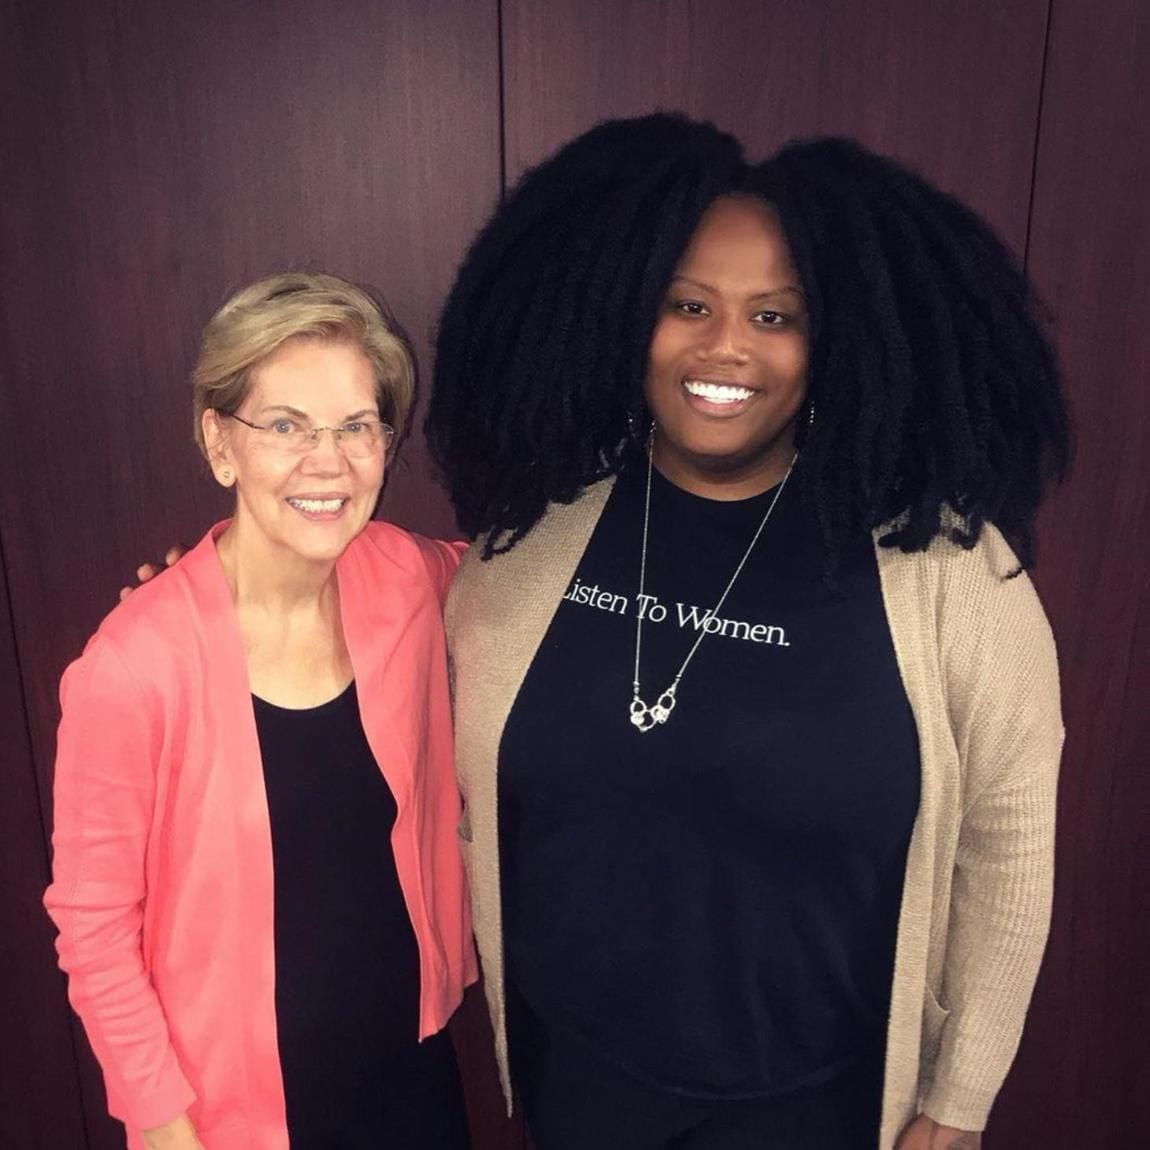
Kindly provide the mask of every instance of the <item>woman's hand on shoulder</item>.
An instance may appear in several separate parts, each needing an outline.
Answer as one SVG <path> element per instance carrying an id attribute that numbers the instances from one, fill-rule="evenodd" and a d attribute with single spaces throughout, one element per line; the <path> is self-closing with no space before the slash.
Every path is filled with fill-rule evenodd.
<path id="1" fill-rule="evenodd" d="M 143 1141 L 148 1150 L 205 1150 L 189 1118 L 184 1114 L 172 1121 L 142 1132 Z"/>
<path id="2" fill-rule="evenodd" d="M 982 1144 L 981 1133 L 961 1130 L 956 1128 L 941 1125 L 922 1113 L 906 1127 L 896 1144 L 895 1150 L 979 1150 Z"/>
<path id="3" fill-rule="evenodd" d="M 166 567 L 171 567 L 183 557 L 187 549 L 180 545 L 174 545 L 165 553 L 163 566 L 153 563 L 144 563 L 136 569 L 137 585 L 141 585 L 149 581 L 162 571 Z M 136 588 L 132 586 L 123 586 L 119 592 L 119 599 L 122 603 Z"/>

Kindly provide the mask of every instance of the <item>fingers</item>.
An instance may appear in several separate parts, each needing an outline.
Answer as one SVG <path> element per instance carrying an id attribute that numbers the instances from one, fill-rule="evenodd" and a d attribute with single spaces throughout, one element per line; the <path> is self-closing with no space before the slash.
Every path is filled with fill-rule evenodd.
<path id="1" fill-rule="evenodd" d="M 149 563 L 142 564 L 136 569 L 135 574 L 138 584 L 137 585 L 146 583 L 152 579 L 166 567 L 170 567 L 176 564 L 186 553 L 186 548 L 179 545 L 174 545 L 167 550 L 164 556 L 164 568 L 157 564 Z M 128 586 L 120 588 L 118 598 L 121 603 L 130 596 L 135 587 Z"/>
<path id="2" fill-rule="evenodd" d="M 151 564 L 144 564 L 137 568 L 135 574 L 138 582 L 137 586 L 147 582 L 157 574 L 159 569 Z M 118 598 L 120 602 L 125 601 L 135 590 L 135 586 L 124 586 L 119 589 Z"/>

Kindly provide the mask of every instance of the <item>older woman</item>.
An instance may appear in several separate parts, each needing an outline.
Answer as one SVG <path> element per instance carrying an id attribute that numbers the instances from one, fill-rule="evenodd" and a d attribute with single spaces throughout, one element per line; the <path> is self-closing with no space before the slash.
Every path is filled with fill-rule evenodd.
<path id="1" fill-rule="evenodd" d="M 460 805 L 454 783 L 441 606 L 457 552 L 372 519 L 393 435 L 409 409 L 413 374 L 408 351 L 376 304 L 359 288 L 329 276 L 288 274 L 260 281 L 235 295 L 208 324 L 193 381 L 197 437 L 217 481 L 236 493 L 234 518 L 213 528 L 180 565 L 137 592 L 109 616 L 64 677 L 55 784 L 54 875 L 45 902 L 60 931 L 58 947 L 70 994 L 104 1072 L 110 1110 L 126 1124 L 130 1147 L 220 1150 L 464 1147 L 466 1136 L 457 1073 L 444 1027 L 475 971 L 456 833 Z"/>
<path id="2" fill-rule="evenodd" d="M 1033 318 L 1024 277 L 983 221 L 913 174 L 844 140 L 794 144 L 757 169 L 746 168 L 736 142 L 706 126 L 662 116 L 599 126 L 527 175 L 474 245 L 444 312 L 428 430 L 463 526 L 477 541 L 453 584 L 447 614 L 455 690 L 457 754 L 476 929 L 501 1062 L 519 1087 L 539 1150 L 936 1150 L 974 1147 L 1015 1051 L 1048 928 L 1055 779 L 1062 737 L 1054 643 L 1028 577 L 1033 519 L 1045 481 L 1065 465 L 1068 433 L 1053 356 Z"/>

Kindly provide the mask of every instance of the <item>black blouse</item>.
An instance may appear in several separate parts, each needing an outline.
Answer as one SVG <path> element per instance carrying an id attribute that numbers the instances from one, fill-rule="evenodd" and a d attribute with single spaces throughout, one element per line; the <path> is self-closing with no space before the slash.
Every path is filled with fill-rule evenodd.
<path id="1" fill-rule="evenodd" d="M 331 702 L 306 710 L 284 709 L 253 698 L 263 764 L 272 836 L 275 894 L 275 966 L 278 1040 L 292 1143 L 306 1145 L 299 1132 L 329 1128 L 333 1115 L 365 1139 L 340 1141 L 339 1146 L 371 1146 L 371 1130 L 385 1131 L 389 1120 L 389 1081 L 395 1081 L 397 1065 L 410 1058 L 417 1045 L 420 977 L 418 948 L 398 880 L 390 839 L 397 806 L 366 740 L 353 684 Z"/>

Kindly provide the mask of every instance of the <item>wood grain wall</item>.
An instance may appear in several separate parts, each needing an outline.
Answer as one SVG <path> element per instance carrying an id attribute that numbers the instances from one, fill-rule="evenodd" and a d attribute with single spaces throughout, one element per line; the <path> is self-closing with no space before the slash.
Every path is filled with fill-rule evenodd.
<path id="1" fill-rule="evenodd" d="M 1144 190 L 1150 180 L 1150 25 L 1144 0 L 1012 0 L 993 6 L 942 0 L 442 0 L 276 0 L 0 1 L 0 459 L 0 1146 L 105 1150 L 122 1145 L 81 1033 L 71 1023 L 37 899 L 47 876 L 46 820 L 58 678 L 136 563 L 177 539 L 191 541 L 225 508 L 191 449 L 186 378 L 199 326 L 232 286 L 281 267 L 323 267 L 382 288 L 426 361 L 429 331 L 455 264 L 504 185 L 597 118 L 673 107 L 716 120 L 761 156 L 793 134 L 846 133 L 900 157 L 981 209 L 1028 264 L 1054 315 L 1079 437 L 1076 475 L 1043 514 L 1037 579 L 1061 645 L 1069 734 L 1060 801 L 1059 877 L 1052 940 L 1021 1052 L 986 1136 L 988 1150 L 1109 1148 L 1150 1141 L 1147 1050 L 1150 890 L 1139 868 L 1150 808 L 1150 553 L 1147 446 L 1150 435 L 1150 215 Z M 454 1029 L 466 1066 L 477 1150 L 522 1150 L 523 1132 L 500 1116 L 481 1003 L 471 995 Z M 385 512 L 410 527 L 444 534 L 451 520 L 415 435 L 385 497 Z"/>
<path id="2" fill-rule="evenodd" d="M 78 1103 L 78 1067 L 73 1049 L 71 1013 L 66 1002 L 63 976 L 56 970 L 52 934 L 40 901 L 49 876 L 48 856 L 24 703 L 24 694 L 13 629 L 4 566 L 0 558 L 0 1145 L 15 1148 L 49 1146 L 80 1148 L 86 1146 L 83 1116 Z"/>
<path id="3" fill-rule="evenodd" d="M 255 277 L 286 268 L 327 269 L 383 290 L 425 362 L 437 307 L 467 243 L 500 194 L 498 21 L 495 3 L 339 0 L 317 4 L 299 0 L 0 0 L 0 367 L 0 518 L 12 622 L 0 614 L 0 637 L 12 630 L 22 673 L 20 683 L 39 788 L 18 811 L 6 805 L 24 784 L 28 752 L 0 764 L 6 818 L 20 819 L 22 838 L 3 843 L 40 870 L 12 890 L 20 913 L 46 877 L 46 829 L 35 810 L 48 811 L 58 673 L 75 657 L 140 559 L 160 554 L 173 541 L 193 542 L 227 507 L 192 447 L 188 375 L 200 327 L 230 291 Z M 4 1148 L 85 1147 L 84 1136 L 52 1137 L 70 1106 L 91 1150 L 122 1146 L 120 1129 L 106 1117 L 102 1087 L 82 1035 L 76 1032 L 82 1094 L 64 1098 L 52 1123 L 0 1139 Z M 449 508 L 429 475 L 419 434 L 405 444 L 384 496 L 385 514 L 435 535 L 454 531 Z M 25 1049 L 18 1031 L 0 1022 L 0 1052 L 28 1068 L 5 1080 L 5 1092 L 40 1074 L 46 1084 L 70 1058 L 70 1037 Z M 492 1111 L 489 1045 L 467 1038 L 482 1021 L 470 1006 L 463 1041 L 481 1052 L 480 1123 Z M 52 971 L 39 914 L 20 952 L 29 969 Z M 61 1014 L 60 981 L 52 982 L 53 1010 Z"/>
<path id="4" fill-rule="evenodd" d="M 1150 831 L 1150 262 L 1150 118 L 1150 8 L 1141 0 L 1058 0 L 1053 4 L 1030 224 L 1029 268 L 1053 315 L 1078 437 L 1073 480 L 1043 509 L 1036 580 L 1059 642 L 1067 739 L 1060 792 L 1057 876 L 1053 930 L 1020 1055 L 993 1118 L 991 1150 L 1033 1146 L 1114 1148 L 1150 1144 L 1150 887 L 1146 854 Z"/>
<path id="5" fill-rule="evenodd" d="M 1025 233 L 1049 0 L 1015 0 L 999 5 L 973 5 L 957 0 L 823 0 L 798 4 L 772 0 L 628 0 L 622 4 L 580 0 L 503 0 L 506 167 L 512 179 L 568 138 L 604 117 L 640 114 L 662 106 L 713 120 L 743 140 L 752 156 L 764 156 L 792 136 L 844 133 L 918 166 L 937 182 L 968 199 L 1020 248 Z"/>

